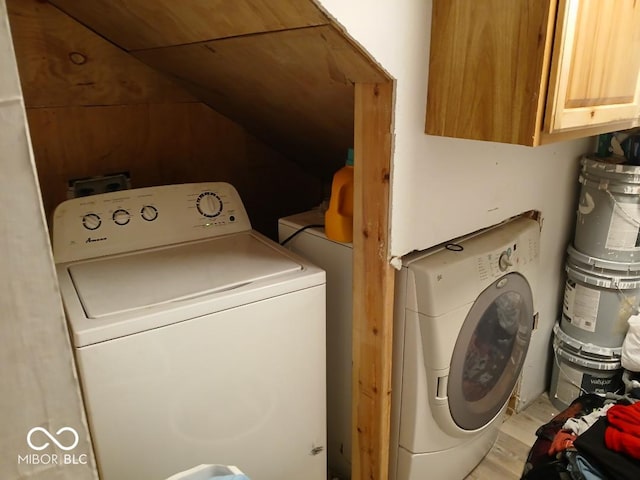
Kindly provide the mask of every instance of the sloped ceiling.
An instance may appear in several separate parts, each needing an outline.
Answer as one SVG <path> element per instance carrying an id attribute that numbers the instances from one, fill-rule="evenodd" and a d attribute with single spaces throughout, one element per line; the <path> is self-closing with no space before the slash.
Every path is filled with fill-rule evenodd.
<path id="1" fill-rule="evenodd" d="M 317 175 L 327 179 L 343 161 L 347 147 L 353 146 L 353 83 L 375 83 L 389 81 L 387 75 L 310 0 L 83 0 L 49 0 L 55 6 L 150 66 L 170 76 L 195 96 L 219 112 L 241 124 L 254 135 Z"/>

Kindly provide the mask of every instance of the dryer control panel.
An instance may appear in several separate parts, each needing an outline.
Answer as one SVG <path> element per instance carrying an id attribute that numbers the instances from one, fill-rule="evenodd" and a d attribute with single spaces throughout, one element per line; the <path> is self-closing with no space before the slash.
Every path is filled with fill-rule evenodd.
<path id="1" fill-rule="evenodd" d="M 161 186 L 127 190 L 71 199 L 60 204 L 55 210 L 53 222 L 53 250 L 56 263 L 61 263 L 208 238 L 251 230 L 251 225 L 246 211 L 237 191 L 232 185 L 222 182 L 210 182 Z"/>

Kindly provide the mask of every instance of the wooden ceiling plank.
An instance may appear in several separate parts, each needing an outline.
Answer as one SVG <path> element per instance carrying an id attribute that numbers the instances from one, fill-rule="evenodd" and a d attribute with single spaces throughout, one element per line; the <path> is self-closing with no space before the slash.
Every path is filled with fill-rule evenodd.
<path id="1" fill-rule="evenodd" d="M 295 144 L 320 147 L 310 155 L 332 155 L 338 160 L 343 159 L 345 149 L 352 146 L 353 130 L 353 84 L 357 81 L 382 81 L 386 78 L 331 25 L 233 38 L 196 44 L 132 52 L 136 57 L 153 67 L 178 79 L 193 93 L 215 109 L 242 124 L 262 138 L 266 136 L 278 139 L 281 144 Z M 337 164 L 331 164 L 328 168 L 333 169 Z M 266 135 L 260 135 L 259 128 Z"/>
<path id="2" fill-rule="evenodd" d="M 152 67 L 170 76 L 193 95 L 216 110 L 241 123 L 257 137 L 308 167 L 314 175 L 327 176 L 341 164 L 345 150 L 353 144 L 353 84 L 357 82 L 374 83 L 388 80 L 386 75 L 338 25 L 334 25 L 312 0 L 139 0 L 50 0 L 54 5 L 110 41 L 126 49 Z M 136 81 L 139 75 L 133 74 L 119 80 L 123 86 Z M 50 94 L 44 94 L 38 102 L 45 106 Z M 87 90 L 94 88 L 95 82 L 77 82 L 85 85 Z M 60 63 L 69 70 L 64 57 Z"/>
<path id="3" fill-rule="evenodd" d="M 129 55 L 50 5 L 36 0 L 6 0 L 26 107 L 40 107 L 90 105 L 109 105 L 145 103 L 194 102 L 198 100 L 164 76 Z"/>
<path id="4" fill-rule="evenodd" d="M 322 11 L 310 0 L 118 0 L 49 0 L 56 6 L 126 50 L 145 49 L 178 45 L 263 32 L 274 31 L 326 24 L 328 20 Z"/>

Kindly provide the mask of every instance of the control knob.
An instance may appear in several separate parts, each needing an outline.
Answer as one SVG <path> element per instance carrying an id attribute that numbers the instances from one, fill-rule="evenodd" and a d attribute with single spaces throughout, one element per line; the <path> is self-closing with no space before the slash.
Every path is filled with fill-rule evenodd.
<path id="1" fill-rule="evenodd" d="M 221 213 L 223 205 L 221 200 L 219 196 L 213 192 L 209 191 L 205 191 L 199 195 L 196 201 L 196 206 L 199 213 L 204 216 L 208 218 L 212 218 L 217 216 Z"/>
<path id="2" fill-rule="evenodd" d="M 502 271 L 506 271 L 509 267 L 513 265 L 510 259 L 510 256 L 508 252 L 504 251 L 500 255 L 498 262 L 498 266 L 501 272 Z"/>
<path id="3" fill-rule="evenodd" d="M 118 225 L 125 225 L 129 223 L 131 216 L 129 212 L 127 210 L 123 209 L 119 209 L 115 211 L 114 212 L 112 216 L 113 221 Z"/>
<path id="4" fill-rule="evenodd" d="M 146 221 L 154 221 L 158 216 L 158 211 L 156 207 L 150 205 L 147 205 L 143 206 L 140 212 L 142 218 Z"/>
<path id="5" fill-rule="evenodd" d="M 98 214 L 92 213 L 84 215 L 82 219 L 82 223 L 85 228 L 89 230 L 95 230 L 99 228 L 101 224 L 101 219 Z"/>

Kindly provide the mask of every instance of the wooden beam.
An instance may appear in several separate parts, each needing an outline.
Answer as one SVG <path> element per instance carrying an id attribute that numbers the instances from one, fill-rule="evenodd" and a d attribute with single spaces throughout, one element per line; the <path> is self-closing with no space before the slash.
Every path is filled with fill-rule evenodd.
<path id="1" fill-rule="evenodd" d="M 353 314 L 353 351 L 352 480 L 386 480 L 388 476 L 391 392 L 394 281 L 395 273 L 389 262 L 389 218 L 390 164 L 392 144 L 392 122 L 393 84 L 389 82 L 376 84 L 355 84 L 355 136 L 354 259 L 353 290 L 354 299 Z"/>

